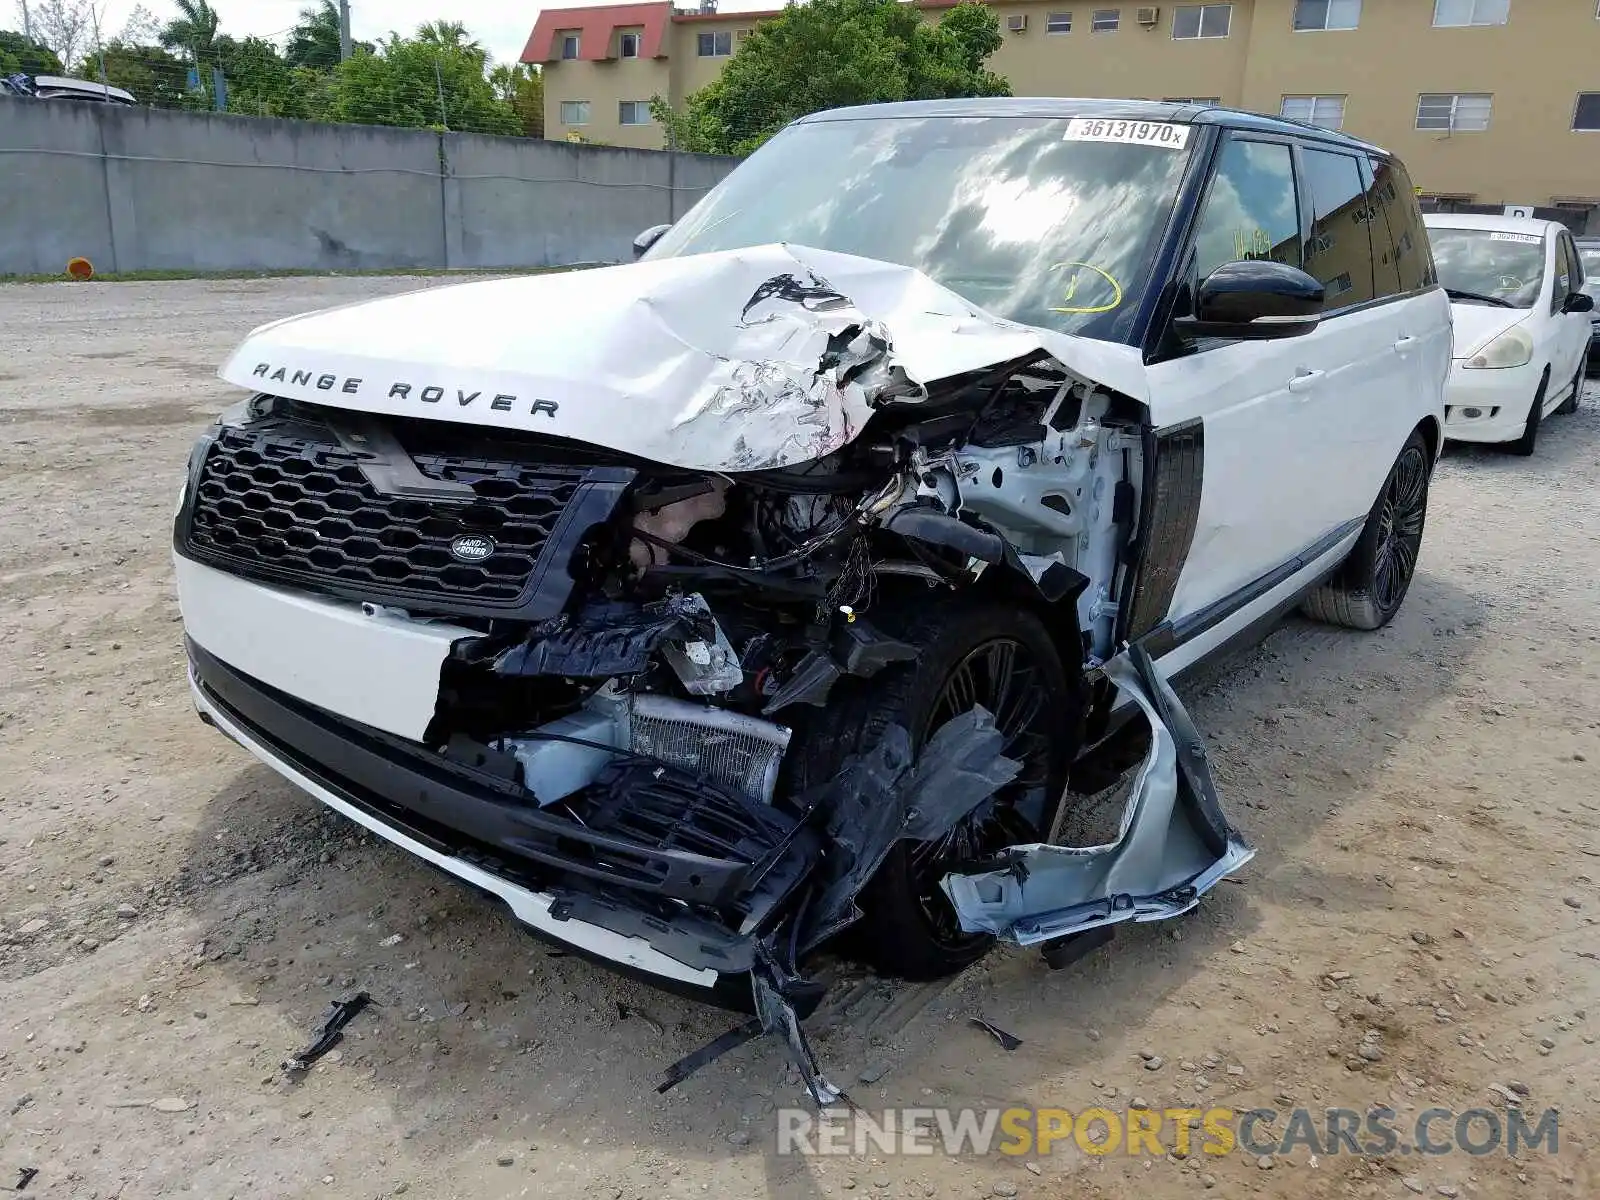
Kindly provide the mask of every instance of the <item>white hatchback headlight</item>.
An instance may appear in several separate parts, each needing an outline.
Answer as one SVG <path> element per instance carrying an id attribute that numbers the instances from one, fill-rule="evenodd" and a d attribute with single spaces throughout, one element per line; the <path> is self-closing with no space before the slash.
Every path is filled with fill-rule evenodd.
<path id="1" fill-rule="evenodd" d="M 1533 354 L 1533 343 L 1531 337 L 1519 327 L 1513 327 L 1493 339 L 1462 364 L 1465 369 L 1496 369 L 1523 366 L 1530 362 Z"/>

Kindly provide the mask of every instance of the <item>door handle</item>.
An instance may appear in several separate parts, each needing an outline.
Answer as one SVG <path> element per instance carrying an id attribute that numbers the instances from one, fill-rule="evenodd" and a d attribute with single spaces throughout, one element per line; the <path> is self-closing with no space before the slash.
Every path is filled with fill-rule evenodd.
<path id="1" fill-rule="evenodd" d="M 1415 337 L 1407 335 L 1402 337 L 1393 343 L 1393 348 L 1399 353 L 1404 354 L 1409 352 L 1415 345 L 1417 340 Z"/>
<path id="2" fill-rule="evenodd" d="M 1326 373 L 1321 370 L 1299 370 L 1288 384 L 1291 392 L 1305 392 L 1311 390 L 1315 385 Z"/>

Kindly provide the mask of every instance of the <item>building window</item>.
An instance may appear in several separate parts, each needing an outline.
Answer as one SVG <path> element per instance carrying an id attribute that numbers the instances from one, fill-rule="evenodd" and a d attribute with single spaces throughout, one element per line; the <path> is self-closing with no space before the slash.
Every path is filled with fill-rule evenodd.
<path id="1" fill-rule="evenodd" d="M 635 32 L 628 32 L 619 35 L 619 57 L 625 59 L 637 59 L 640 55 L 640 34 Z"/>
<path id="2" fill-rule="evenodd" d="M 1434 27 L 1490 26 L 1507 24 L 1509 17 L 1510 0 L 1435 0 Z"/>
<path id="3" fill-rule="evenodd" d="M 1493 96 L 1489 94 L 1423 94 L 1419 96 L 1416 119 L 1416 129 L 1423 130 L 1464 131 L 1482 131 L 1489 128 Z"/>
<path id="4" fill-rule="evenodd" d="M 1589 93 L 1580 93 L 1577 98 L 1572 127 L 1574 131 L 1600 131 L 1600 91 Z"/>
<path id="5" fill-rule="evenodd" d="M 561 59 L 566 60 L 574 60 L 579 58 L 580 50 L 580 35 L 575 33 L 561 34 Z"/>
<path id="6" fill-rule="evenodd" d="M 620 101 L 619 106 L 619 124 L 626 126 L 649 125 L 651 118 L 649 101 Z"/>
<path id="7" fill-rule="evenodd" d="M 1232 4 L 1177 5 L 1174 10 L 1172 37 L 1176 40 L 1185 40 L 1207 38 L 1224 38 L 1228 36 L 1231 24 Z"/>
<path id="8" fill-rule="evenodd" d="M 1056 12 L 1047 14 L 1047 21 L 1046 30 L 1048 34 L 1070 34 L 1072 27 L 1072 12 Z"/>
<path id="9" fill-rule="evenodd" d="M 710 33 L 700 33 L 697 38 L 697 53 L 699 57 L 720 57 L 732 55 L 732 31 L 722 31 Z"/>
<path id="10" fill-rule="evenodd" d="M 1358 27 L 1361 13 L 1361 0 L 1297 0 L 1294 11 L 1293 28 L 1297 31 L 1351 30 Z"/>
<path id="11" fill-rule="evenodd" d="M 580 126 L 589 124 L 590 104 L 587 100 L 560 101 L 560 121 L 565 126 Z"/>
<path id="12" fill-rule="evenodd" d="M 1116 31 L 1119 27 L 1120 21 L 1120 9 L 1101 9 L 1092 11 L 1091 32 L 1099 33 Z"/>
<path id="13" fill-rule="evenodd" d="M 1344 117 L 1346 97 L 1342 95 L 1326 95 L 1320 96 L 1302 95 L 1298 96 L 1283 96 L 1280 113 L 1286 118 L 1334 130 L 1341 130 Z"/>

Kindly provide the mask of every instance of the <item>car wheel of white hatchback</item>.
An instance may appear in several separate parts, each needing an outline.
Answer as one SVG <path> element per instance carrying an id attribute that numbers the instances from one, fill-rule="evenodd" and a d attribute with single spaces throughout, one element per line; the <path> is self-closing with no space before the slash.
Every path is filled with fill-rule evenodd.
<path id="1" fill-rule="evenodd" d="M 1356 629 L 1375 630 L 1387 624 L 1401 607 L 1415 571 L 1425 524 L 1432 460 L 1429 448 L 1420 432 L 1413 431 L 1395 462 L 1350 555 L 1328 580 L 1310 592 L 1302 603 L 1303 611 L 1315 620 Z"/>
<path id="2" fill-rule="evenodd" d="M 1534 451 L 1540 426 L 1543 418 L 1543 411 L 1547 391 L 1550 385 L 1550 375 L 1548 367 L 1541 380 L 1532 402 L 1523 432 L 1519 438 L 1504 443 L 1506 450 L 1518 456 L 1531 456 Z"/>
<path id="3" fill-rule="evenodd" d="M 1555 411 L 1557 415 L 1569 415 L 1577 412 L 1586 374 L 1586 358 L 1580 361 L 1572 386 L 1572 392 Z"/>

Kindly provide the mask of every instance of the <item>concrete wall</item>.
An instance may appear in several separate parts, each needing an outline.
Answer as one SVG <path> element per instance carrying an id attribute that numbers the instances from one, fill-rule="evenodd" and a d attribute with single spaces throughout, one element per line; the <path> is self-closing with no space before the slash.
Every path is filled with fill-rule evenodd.
<path id="1" fill-rule="evenodd" d="M 442 138 L 447 169 L 443 191 L 451 267 L 503 267 L 529 264 L 558 265 L 630 258 L 632 237 L 649 226 L 676 220 L 730 169 L 726 159 L 652 151 L 450 133 Z"/>
<path id="2" fill-rule="evenodd" d="M 0 109 L 0 274 L 60 273 L 71 256 L 87 256 L 100 271 L 449 268 L 545 266 L 628 259 L 632 237 L 644 227 L 677 219 L 733 166 L 731 160 L 534 140 L 6 98 Z"/>

